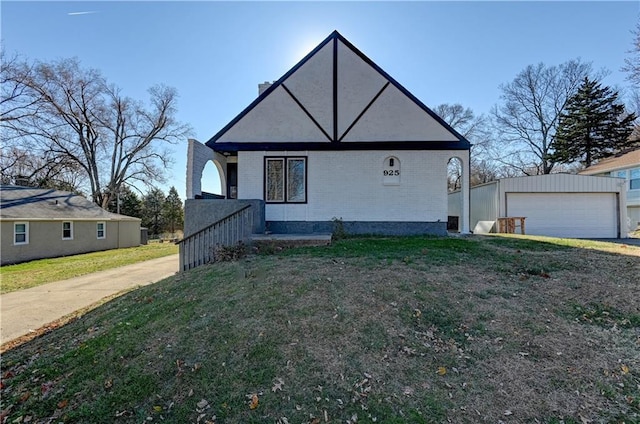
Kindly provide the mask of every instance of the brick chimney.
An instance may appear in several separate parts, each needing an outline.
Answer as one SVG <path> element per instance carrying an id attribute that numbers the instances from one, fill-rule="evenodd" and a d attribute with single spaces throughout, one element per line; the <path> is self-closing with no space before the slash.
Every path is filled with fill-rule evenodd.
<path id="1" fill-rule="evenodd" d="M 269 88 L 272 84 L 272 83 L 266 81 L 263 83 L 259 83 L 258 86 L 259 95 L 260 95 Z"/>

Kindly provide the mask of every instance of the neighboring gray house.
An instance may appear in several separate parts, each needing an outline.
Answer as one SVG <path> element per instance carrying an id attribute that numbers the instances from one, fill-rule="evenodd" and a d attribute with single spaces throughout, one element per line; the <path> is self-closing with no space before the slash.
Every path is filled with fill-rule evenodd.
<path id="1" fill-rule="evenodd" d="M 605 176 L 610 176 L 624 179 L 627 192 L 626 196 L 627 202 L 627 213 L 631 230 L 640 227 L 640 147 L 638 149 L 619 154 L 599 161 L 595 164 L 578 173 L 582 175 Z"/>
<path id="2" fill-rule="evenodd" d="M 187 168 L 187 201 L 185 207 L 185 237 L 190 235 L 204 226 L 250 201 L 258 202 L 262 210 L 254 216 L 263 221 L 254 228 L 264 228 L 275 233 L 300 233 L 331 232 L 334 219 L 341 219 L 349 233 L 406 234 L 447 234 L 447 166 L 450 159 L 459 160 L 463 170 L 462 191 L 468 193 L 469 142 L 337 32 L 333 32 L 311 52 L 277 81 L 260 85 L 259 95 L 249 106 L 204 144 L 190 139 Z M 193 200 L 203 196 L 201 189 L 202 170 L 210 160 L 214 163 L 221 177 L 222 194 L 227 200 Z M 461 200 L 461 231 L 468 232 L 468 195 Z"/>
<path id="3" fill-rule="evenodd" d="M 42 189 L 18 186 L 0 185 L 1 264 L 5 265 L 37 259 L 71 255 L 89 252 L 136 246 L 140 245 L 140 219 L 108 212 L 83 197 L 72 193 L 50 189 Z"/>

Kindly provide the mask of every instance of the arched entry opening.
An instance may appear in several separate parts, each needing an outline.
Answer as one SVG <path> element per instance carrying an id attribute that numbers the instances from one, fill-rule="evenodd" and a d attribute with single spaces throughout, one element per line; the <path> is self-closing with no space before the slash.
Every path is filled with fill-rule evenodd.
<path id="1" fill-rule="evenodd" d="M 460 157 L 453 157 L 448 160 L 447 167 L 447 193 L 448 209 L 447 230 L 451 232 L 462 232 L 464 205 L 463 189 L 464 178 L 467 178 L 464 171 L 464 163 Z"/>
<path id="2" fill-rule="evenodd" d="M 201 189 L 202 193 L 207 193 L 214 194 L 220 196 L 224 196 L 223 188 L 225 185 L 223 182 L 223 178 L 216 165 L 214 161 L 211 160 L 206 163 L 202 172 L 201 179 Z"/>

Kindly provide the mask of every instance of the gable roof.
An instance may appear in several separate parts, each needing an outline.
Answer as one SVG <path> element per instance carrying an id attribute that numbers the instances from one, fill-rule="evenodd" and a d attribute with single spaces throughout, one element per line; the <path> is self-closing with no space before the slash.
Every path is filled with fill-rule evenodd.
<path id="1" fill-rule="evenodd" d="M 105 210 L 83 197 L 69 192 L 50 189 L 43 189 L 19 186 L 3 185 L 0 188 L 0 220 L 91 220 L 100 221 L 124 220 L 128 221 L 141 219 L 112 213 Z"/>
<path id="2" fill-rule="evenodd" d="M 640 147 L 638 149 L 623 153 L 607 158 L 601 160 L 597 163 L 579 172 L 579 174 L 590 175 L 613 171 L 615 170 L 627 168 L 635 166 L 640 166 Z"/>
<path id="3" fill-rule="evenodd" d="M 209 140 L 205 144 L 216 151 L 261 150 L 345 150 L 372 149 L 469 150 L 470 143 L 335 30 L 302 60 L 275 82 L 237 116 Z"/>

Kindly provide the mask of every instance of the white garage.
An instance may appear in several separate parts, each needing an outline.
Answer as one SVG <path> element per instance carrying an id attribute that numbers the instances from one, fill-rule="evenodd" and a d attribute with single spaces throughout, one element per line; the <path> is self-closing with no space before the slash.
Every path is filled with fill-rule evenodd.
<path id="1" fill-rule="evenodd" d="M 617 196 L 613 193 L 506 193 L 506 216 L 519 216 L 526 217 L 525 226 L 527 234 L 574 238 L 618 238 L 617 217 Z"/>
<path id="2" fill-rule="evenodd" d="M 623 179 L 608 177 L 592 177 L 580 175 L 558 174 L 545 175 L 502 179 L 472 188 L 470 195 L 470 219 L 471 229 L 476 233 L 496 231 L 498 218 L 507 217 L 525 217 L 525 234 L 572 238 L 624 238 L 628 236 L 626 210 L 626 192 Z M 451 193 L 449 197 L 450 215 L 455 214 L 455 206 L 459 199 L 460 193 Z"/>

